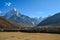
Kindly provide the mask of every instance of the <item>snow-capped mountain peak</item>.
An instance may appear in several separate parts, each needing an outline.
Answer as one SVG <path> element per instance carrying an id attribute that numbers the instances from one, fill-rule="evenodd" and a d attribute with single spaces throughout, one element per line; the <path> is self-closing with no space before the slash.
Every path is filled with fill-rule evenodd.
<path id="1" fill-rule="evenodd" d="M 5 14 L 5 17 L 8 18 L 9 18 L 15 15 L 15 16 L 19 17 L 20 15 L 20 13 L 15 9 L 17 8 L 14 8 L 12 9 Z"/>
<path id="2" fill-rule="evenodd" d="M 21 23 L 19 22 L 31 25 L 35 25 L 36 24 L 37 26 L 38 22 L 37 20 L 39 19 L 31 18 L 30 17 L 23 14 L 19 14 L 21 13 L 17 11 L 16 8 L 13 8 L 13 9 L 7 12 L 4 16 L 4 18 L 11 20 L 15 22 Z"/>
<path id="3" fill-rule="evenodd" d="M 15 13 L 17 17 L 18 16 L 19 18 L 19 13 L 16 8 L 13 8 L 13 11 L 17 12 Z"/>

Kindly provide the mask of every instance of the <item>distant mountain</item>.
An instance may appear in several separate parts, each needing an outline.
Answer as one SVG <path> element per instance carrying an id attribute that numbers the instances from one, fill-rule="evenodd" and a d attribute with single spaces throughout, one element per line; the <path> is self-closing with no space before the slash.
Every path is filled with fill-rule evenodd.
<path id="1" fill-rule="evenodd" d="M 29 25 L 37 25 L 39 21 L 39 20 L 35 18 L 31 18 L 18 12 L 16 9 L 17 8 L 14 8 L 8 12 L 4 15 L 4 19 L 5 18 L 9 20 L 13 21 L 17 23 L 23 23 Z"/>
<path id="2" fill-rule="evenodd" d="M 41 21 L 39 23 L 45 19 L 47 17 L 42 18 L 44 17 L 39 17 L 39 21 Z"/>
<path id="3" fill-rule="evenodd" d="M 44 26 L 49 25 L 53 25 L 56 24 L 54 25 L 58 24 L 56 25 L 60 24 L 60 13 L 56 13 L 55 15 L 51 16 L 48 17 L 38 24 L 38 26 Z"/>

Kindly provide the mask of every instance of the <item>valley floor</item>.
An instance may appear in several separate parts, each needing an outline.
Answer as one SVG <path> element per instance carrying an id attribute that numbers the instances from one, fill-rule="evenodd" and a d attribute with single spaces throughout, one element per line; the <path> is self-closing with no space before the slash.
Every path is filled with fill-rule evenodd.
<path id="1" fill-rule="evenodd" d="M 60 34 L 55 34 L 43 33 L 29 33 L 17 32 L 0 32 L 0 40 L 60 40 Z"/>

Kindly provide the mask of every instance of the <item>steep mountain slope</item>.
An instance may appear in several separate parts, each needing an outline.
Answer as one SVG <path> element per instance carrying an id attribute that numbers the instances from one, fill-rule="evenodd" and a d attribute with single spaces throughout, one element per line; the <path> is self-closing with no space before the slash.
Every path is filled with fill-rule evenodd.
<path id="1" fill-rule="evenodd" d="M 59 24 L 60 24 L 60 13 L 58 13 L 52 16 L 48 17 L 38 24 L 38 26 L 43 26 L 50 25 L 54 24 L 52 25 L 56 24 L 54 25 Z"/>
<path id="2" fill-rule="evenodd" d="M 17 24 L 13 23 L 14 22 L 9 21 L 1 17 L 0 17 L 0 29 L 18 29 L 19 27 L 17 26 Z M 21 26 L 20 27 L 21 27 Z"/>
<path id="3" fill-rule="evenodd" d="M 29 25 L 37 25 L 39 21 L 38 19 L 28 17 L 28 16 L 21 14 L 15 9 L 17 8 L 14 8 L 8 12 L 4 15 L 4 18 L 8 19 L 17 23 L 23 23 Z"/>

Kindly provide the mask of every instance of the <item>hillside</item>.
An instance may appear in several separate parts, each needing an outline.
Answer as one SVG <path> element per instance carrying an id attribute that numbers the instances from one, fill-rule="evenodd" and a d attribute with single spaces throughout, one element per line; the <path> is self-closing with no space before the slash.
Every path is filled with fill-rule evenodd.
<path id="1" fill-rule="evenodd" d="M 16 22 L 11 21 L 4 18 L 3 17 L 0 17 L 0 32 L 1 30 L 6 30 L 6 31 L 19 31 L 19 30 L 25 30 L 26 29 L 26 30 L 31 30 L 31 29 L 33 26 L 22 23 L 16 23 Z M 31 27 L 31 28 L 30 28 Z M 27 28 L 27 29 L 26 28 Z"/>
<path id="2" fill-rule="evenodd" d="M 19 27 L 14 23 L 5 19 L 1 17 L 0 18 L 0 29 L 18 29 Z"/>
<path id="3" fill-rule="evenodd" d="M 55 24 L 59 25 L 60 23 L 60 13 L 57 13 L 52 16 L 48 17 L 38 24 L 38 26 L 42 26 L 51 25 L 55 25 L 53 24 L 57 25 Z"/>

